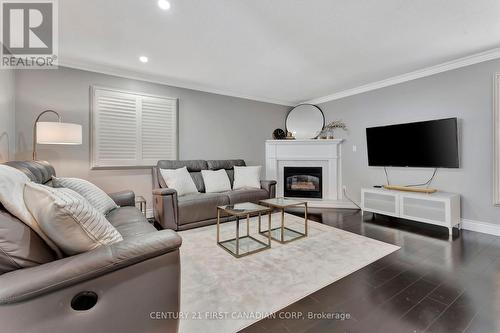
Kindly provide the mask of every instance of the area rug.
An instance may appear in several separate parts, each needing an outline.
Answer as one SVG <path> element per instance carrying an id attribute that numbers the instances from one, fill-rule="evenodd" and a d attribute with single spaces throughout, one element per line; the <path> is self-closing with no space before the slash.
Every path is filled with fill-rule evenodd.
<path id="1" fill-rule="evenodd" d="M 180 232 L 183 242 L 181 249 L 181 296 L 180 333 L 215 333 L 236 332 L 269 315 L 377 260 L 399 249 L 399 247 L 345 231 L 316 222 L 309 221 L 309 236 L 283 245 L 273 240 L 271 249 L 237 259 L 216 244 L 216 225 Z M 235 238 L 235 221 L 221 224 L 221 239 Z M 286 225 L 303 231 L 303 218 L 286 213 L 285 217 Z M 257 221 L 254 217 L 250 222 L 252 236 L 265 241 L 264 237 L 257 235 Z M 272 215 L 273 227 L 280 224 L 280 213 Z M 246 233 L 246 221 L 240 225 L 240 235 Z M 267 216 L 263 220 L 263 230 L 267 225 Z"/>

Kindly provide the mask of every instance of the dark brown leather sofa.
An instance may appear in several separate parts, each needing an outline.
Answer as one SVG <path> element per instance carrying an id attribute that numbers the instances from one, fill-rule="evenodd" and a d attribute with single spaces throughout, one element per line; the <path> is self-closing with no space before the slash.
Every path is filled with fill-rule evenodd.
<path id="1" fill-rule="evenodd" d="M 10 214 L 0 205 L 0 331 L 5 333 L 22 332 L 71 332 L 75 333 L 100 332 L 177 332 L 179 322 L 174 319 L 164 319 L 163 313 L 175 313 L 179 312 L 180 282 L 179 248 L 182 240 L 173 230 L 157 231 L 134 206 L 134 192 L 126 191 L 111 196 L 120 207 L 107 214 L 107 218 L 123 236 L 123 241 L 74 256 L 57 259 L 53 252 L 40 237 L 22 222 Z M 35 182 L 49 184 L 55 171 L 47 162 L 11 162 L 5 163 L 24 172 Z"/>
<path id="2" fill-rule="evenodd" d="M 216 207 L 222 205 L 249 202 L 257 203 L 261 200 L 276 197 L 276 180 L 261 181 L 261 189 L 241 189 L 218 193 L 206 193 L 201 170 L 216 170 L 225 169 L 229 177 L 232 188 L 234 177 L 234 166 L 245 166 L 245 160 L 192 160 L 180 161 L 166 160 L 158 161 L 157 166 L 153 168 L 153 205 L 155 220 L 164 228 L 178 230 L 184 230 L 216 223 L 217 212 Z M 197 188 L 200 193 L 178 196 L 176 191 L 167 187 L 158 169 L 176 169 L 186 166 Z M 232 218 L 225 216 L 220 220 L 224 222 Z"/>

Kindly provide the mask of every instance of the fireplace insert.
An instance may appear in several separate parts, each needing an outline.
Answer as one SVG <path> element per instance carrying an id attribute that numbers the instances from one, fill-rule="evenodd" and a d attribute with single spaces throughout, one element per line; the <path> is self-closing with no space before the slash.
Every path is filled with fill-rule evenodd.
<path id="1" fill-rule="evenodd" d="M 318 198 L 322 198 L 322 167 L 284 167 L 284 196 L 287 197 Z"/>

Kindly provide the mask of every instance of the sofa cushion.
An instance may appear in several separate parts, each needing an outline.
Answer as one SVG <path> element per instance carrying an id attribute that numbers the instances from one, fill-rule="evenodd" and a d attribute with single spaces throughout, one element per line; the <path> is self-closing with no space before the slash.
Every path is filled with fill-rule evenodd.
<path id="1" fill-rule="evenodd" d="M 198 191 L 199 192 L 205 192 L 206 190 L 205 186 L 201 172 L 190 172 L 190 175 L 193 180 Z"/>
<path id="2" fill-rule="evenodd" d="M 220 169 L 231 170 L 236 166 L 246 166 L 245 161 L 241 159 L 235 159 L 233 160 L 210 160 L 206 161 L 209 170 L 218 170 Z"/>
<path id="3" fill-rule="evenodd" d="M 229 199 L 229 203 L 232 204 L 247 202 L 257 203 L 257 205 L 260 200 L 269 199 L 269 194 L 266 190 L 262 189 L 255 189 L 242 189 L 229 191 L 220 193 L 226 195 Z"/>
<path id="4" fill-rule="evenodd" d="M 152 224 L 149 223 L 143 213 L 138 209 L 131 206 L 127 206 L 118 208 L 110 212 L 106 217 L 110 223 L 114 226 L 124 239 L 135 236 L 142 235 L 157 231 Z"/>
<path id="5" fill-rule="evenodd" d="M 199 172 L 202 170 L 206 170 L 208 169 L 207 162 L 203 160 L 162 160 L 158 161 L 157 166 L 162 169 L 178 169 L 183 167 L 187 167 L 189 173 L 190 172 Z"/>
<path id="6" fill-rule="evenodd" d="M 23 268 L 35 266 L 56 260 L 57 256 L 40 236 L 34 232 L 31 228 L 9 213 L 0 205 L 0 275 L 7 272 Z"/>
<path id="7" fill-rule="evenodd" d="M 47 184 L 51 182 L 52 176 L 55 176 L 55 171 L 52 165 L 45 161 L 11 161 L 3 164 L 10 166 L 19 170 L 24 173 L 29 177 L 31 181 L 41 184 Z"/>
<path id="8" fill-rule="evenodd" d="M 230 181 L 231 187 L 232 188 L 234 181 L 234 167 L 237 166 L 246 166 L 246 164 L 244 160 L 240 159 L 236 159 L 232 160 L 208 160 L 207 163 L 208 169 L 213 170 L 225 169 Z"/>
<path id="9" fill-rule="evenodd" d="M 208 219 L 214 219 L 217 215 L 217 206 L 229 204 L 229 197 L 222 193 L 196 193 L 194 194 L 186 195 L 182 197 L 178 197 L 178 214 L 179 224 L 183 224 L 200 221 Z"/>

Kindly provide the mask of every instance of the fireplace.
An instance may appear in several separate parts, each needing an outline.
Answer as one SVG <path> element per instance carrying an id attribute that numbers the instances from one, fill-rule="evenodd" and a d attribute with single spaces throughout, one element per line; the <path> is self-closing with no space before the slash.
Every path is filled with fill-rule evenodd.
<path id="1" fill-rule="evenodd" d="M 287 197 L 316 198 L 322 198 L 322 167 L 284 167 L 284 196 Z"/>

